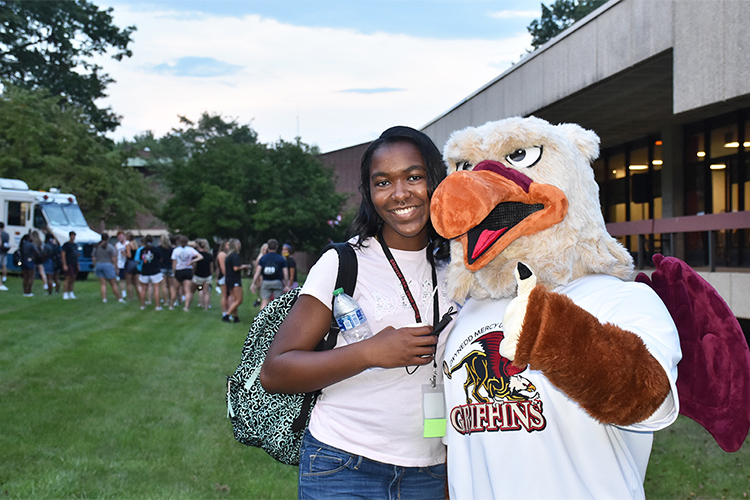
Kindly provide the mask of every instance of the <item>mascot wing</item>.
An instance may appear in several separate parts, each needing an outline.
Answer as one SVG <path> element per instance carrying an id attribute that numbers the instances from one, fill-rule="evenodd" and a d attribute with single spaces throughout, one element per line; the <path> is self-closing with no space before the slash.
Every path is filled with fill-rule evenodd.
<path id="1" fill-rule="evenodd" d="M 635 280 L 648 284 L 657 292 L 672 316 L 678 330 L 683 357 L 678 366 L 677 386 L 680 402 L 680 412 L 705 427 L 724 451 L 733 452 L 740 449 L 750 430 L 750 354 L 746 340 L 739 324 L 726 303 L 712 286 L 681 260 L 656 254 L 653 258 L 656 269 L 650 278 L 641 272 Z"/>

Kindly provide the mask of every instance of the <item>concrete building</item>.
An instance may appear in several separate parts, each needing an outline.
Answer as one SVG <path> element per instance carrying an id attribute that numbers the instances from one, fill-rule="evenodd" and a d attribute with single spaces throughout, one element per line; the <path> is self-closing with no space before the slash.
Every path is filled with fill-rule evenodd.
<path id="1" fill-rule="evenodd" d="M 508 117 L 536 115 L 553 123 L 573 122 L 595 131 L 601 137 L 601 157 L 594 163 L 607 229 L 631 250 L 640 268 L 648 269 L 653 251 L 680 257 L 698 270 L 723 296 L 738 318 L 750 318 L 750 72 L 750 3 L 746 0 L 611 0 L 422 128 L 441 148 L 454 130 Z M 339 172 L 358 170 L 357 163 L 333 162 Z M 342 191 L 351 191 L 351 187 L 339 184 Z M 337 151 L 323 156 L 334 159 Z"/>

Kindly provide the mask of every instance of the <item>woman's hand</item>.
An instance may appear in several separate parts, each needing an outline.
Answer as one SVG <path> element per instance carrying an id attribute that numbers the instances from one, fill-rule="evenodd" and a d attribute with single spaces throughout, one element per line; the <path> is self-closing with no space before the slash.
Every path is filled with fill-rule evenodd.
<path id="1" fill-rule="evenodd" d="M 315 391 L 355 375 L 371 367 L 395 367 L 423 365 L 432 362 L 438 338 L 432 334 L 432 326 L 395 328 L 389 327 L 370 338 L 356 343 L 324 351 L 315 351 L 316 346 L 328 332 L 331 322 L 331 310 L 316 298 L 304 294 L 299 297 L 281 326 L 270 347 L 260 375 L 262 385 L 269 392 L 297 393 Z"/>
<path id="2" fill-rule="evenodd" d="M 436 351 L 437 337 L 432 334 L 433 327 L 429 325 L 422 326 L 404 327 L 397 329 L 389 326 L 382 330 L 372 337 L 360 342 L 369 365 L 375 367 L 390 368 L 408 366 L 424 365 L 432 362 Z"/>

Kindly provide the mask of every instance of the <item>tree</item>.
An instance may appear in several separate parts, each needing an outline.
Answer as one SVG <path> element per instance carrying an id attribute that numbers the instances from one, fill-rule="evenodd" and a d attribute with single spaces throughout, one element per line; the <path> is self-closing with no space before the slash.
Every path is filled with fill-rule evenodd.
<path id="1" fill-rule="evenodd" d="M 254 226 L 263 239 L 273 237 L 282 242 L 289 241 L 297 248 L 301 248 L 314 252 L 319 251 L 335 233 L 328 221 L 334 219 L 339 212 L 345 199 L 344 195 L 336 193 L 333 178 L 333 171 L 327 167 L 317 158 L 320 151 L 301 142 L 299 138 L 294 143 L 279 141 L 267 150 L 267 154 L 261 174 L 257 209 L 253 218 Z"/>
<path id="2" fill-rule="evenodd" d="M 111 108 L 98 108 L 94 101 L 105 96 L 105 88 L 114 81 L 98 65 L 91 62 L 92 57 L 116 49 L 112 57 L 117 60 L 131 56 L 132 52 L 127 48 L 135 27 L 131 26 L 122 30 L 113 24 L 112 9 L 102 10 L 86 0 L 0 0 L 0 78 L 29 89 L 47 88 L 53 95 L 61 97 L 60 104 L 77 107 L 82 110 L 87 123 L 100 132 L 112 131 L 120 124 L 120 117 L 114 114 Z"/>
<path id="3" fill-rule="evenodd" d="M 139 174 L 123 166 L 124 157 L 113 149 L 110 143 L 90 130 L 79 110 L 61 108 L 58 104 L 59 99 L 50 95 L 46 90 L 31 91 L 7 84 L 0 98 L 0 177 L 23 179 L 32 189 L 47 189 L 57 186 L 61 191 L 75 193 L 89 221 L 102 221 L 109 226 L 127 226 L 133 224 L 137 211 L 153 207 L 156 203 Z"/>
<path id="4" fill-rule="evenodd" d="M 272 236 L 282 242 L 290 241 L 296 248 L 318 251 L 332 234 L 332 229 L 326 222 L 337 215 L 344 198 L 335 192 L 332 172 L 317 159 L 317 150 L 299 141 L 292 143 L 282 141 L 270 146 L 257 142 L 257 134 L 248 126 L 225 120 L 220 116 L 204 114 L 196 124 L 182 117 L 181 122 L 188 127 L 176 130 L 159 140 L 159 151 L 171 150 L 175 157 L 165 176 L 167 186 L 172 195 L 163 206 L 160 216 L 172 230 L 196 237 L 239 238 L 248 252 Z"/>
<path id="5" fill-rule="evenodd" d="M 227 136 L 210 138 L 207 142 L 190 144 L 188 148 L 195 151 L 188 157 L 174 158 L 165 175 L 166 184 L 171 195 L 160 212 L 160 218 L 166 222 L 171 230 L 193 237 L 217 237 L 222 239 L 237 237 L 246 245 L 252 238 L 253 231 L 251 217 L 257 197 L 252 180 L 255 172 L 265 154 L 265 147 L 255 142 L 238 142 Z M 180 142 L 186 137 L 202 135 L 199 130 L 178 131 Z M 175 135 L 164 138 L 164 142 L 175 144 Z"/>
<path id="6" fill-rule="evenodd" d="M 532 45 L 536 50 L 568 27 L 588 14 L 606 2 L 608 0 L 555 0 L 548 8 L 543 2 L 541 5 L 541 18 L 533 20 L 527 28 L 532 37 Z"/>

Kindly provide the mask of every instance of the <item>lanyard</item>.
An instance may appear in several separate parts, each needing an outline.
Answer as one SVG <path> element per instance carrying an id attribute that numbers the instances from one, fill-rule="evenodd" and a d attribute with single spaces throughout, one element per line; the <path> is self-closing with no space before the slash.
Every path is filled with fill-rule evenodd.
<path id="1" fill-rule="evenodd" d="M 422 320 L 416 301 L 411 293 L 405 278 L 390 250 L 386 244 L 383 237 L 381 227 L 377 238 L 389 263 L 394 271 L 399 280 L 407 298 L 414 311 L 416 322 L 421 324 Z M 428 254 L 427 259 L 431 266 L 432 275 L 433 299 L 433 325 L 437 325 L 440 319 L 439 310 L 439 300 L 437 292 L 437 276 L 433 258 Z M 427 251 L 429 253 L 429 244 Z"/>
<path id="2" fill-rule="evenodd" d="M 442 318 L 440 318 L 439 307 L 439 299 L 437 291 L 437 275 L 433 256 L 429 254 L 430 248 L 428 244 L 427 251 L 427 259 L 430 264 L 432 273 L 433 301 L 433 334 L 438 335 L 450 322 L 458 311 L 451 306 Z M 414 311 L 416 321 L 421 324 L 421 316 L 416 303 L 410 291 L 407 283 L 396 261 L 384 240 L 381 227 L 378 233 L 377 238 L 386 257 L 394 272 L 398 278 L 407 297 Z M 433 389 L 436 387 L 436 360 L 433 358 L 433 374 L 430 382 Z M 406 371 L 409 375 L 413 374 L 419 366 L 414 367 L 411 372 L 407 365 Z"/>

